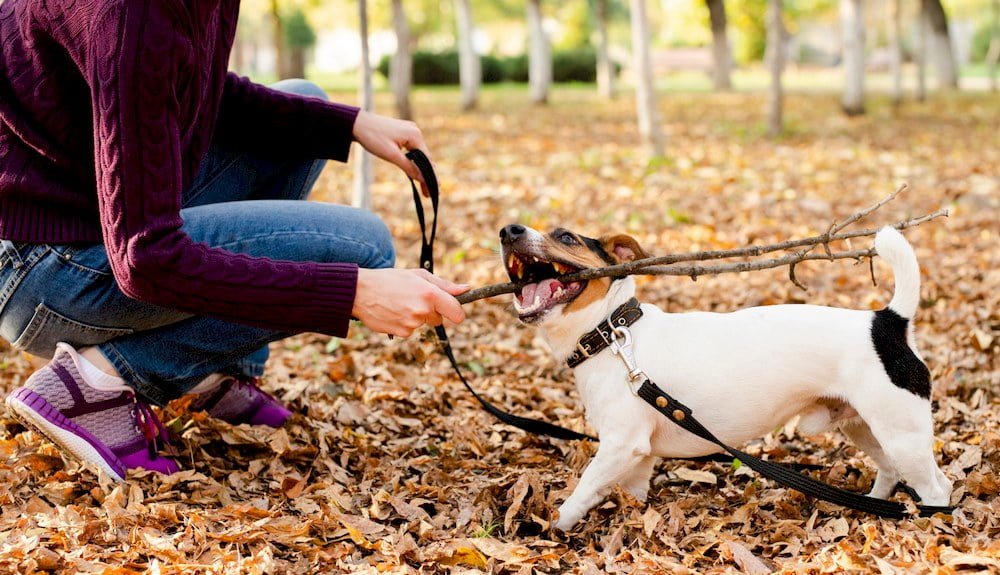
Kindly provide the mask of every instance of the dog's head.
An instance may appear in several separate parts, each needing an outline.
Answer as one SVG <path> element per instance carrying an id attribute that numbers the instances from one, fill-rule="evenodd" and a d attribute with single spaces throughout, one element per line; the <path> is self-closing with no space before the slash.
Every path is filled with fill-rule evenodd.
<path id="1" fill-rule="evenodd" d="M 584 309 L 592 304 L 604 300 L 616 278 L 602 278 L 564 284 L 555 278 L 561 275 L 588 268 L 608 266 L 646 257 L 646 254 L 634 239 L 627 235 L 611 235 L 597 239 L 583 236 L 562 228 L 557 228 L 546 234 L 518 224 L 511 224 L 500 230 L 503 261 L 511 281 L 528 283 L 515 293 L 514 305 L 520 320 L 526 324 L 540 324 L 565 314 Z"/>

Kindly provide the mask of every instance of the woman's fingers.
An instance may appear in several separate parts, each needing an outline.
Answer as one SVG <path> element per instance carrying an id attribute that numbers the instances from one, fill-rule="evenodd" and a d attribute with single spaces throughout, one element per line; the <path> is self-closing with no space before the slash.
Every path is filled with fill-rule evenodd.
<path id="1" fill-rule="evenodd" d="M 416 165 L 404 156 L 407 150 L 419 149 L 430 159 L 430 154 L 422 133 L 418 126 L 412 122 L 382 116 L 361 110 L 356 118 L 353 133 L 356 140 L 368 151 L 374 155 L 399 167 L 407 176 L 421 184 L 421 191 L 425 197 L 429 196 L 429 191 L 422 175 Z"/>

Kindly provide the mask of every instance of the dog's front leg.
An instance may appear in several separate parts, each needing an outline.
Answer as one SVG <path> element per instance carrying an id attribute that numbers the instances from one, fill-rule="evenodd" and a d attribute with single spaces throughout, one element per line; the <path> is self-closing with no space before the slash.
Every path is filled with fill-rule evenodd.
<path id="1" fill-rule="evenodd" d="M 651 451 L 648 436 L 643 443 L 633 442 L 627 443 L 602 440 L 597 453 L 585 470 L 572 494 L 559 508 L 559 518 L 554 525 L 557 529 L 565 531 L 571 528 L 595 505 L 605 496 L 614 485 L 623 479 L 630 476 L 637 466 L 648 460 Z"/>

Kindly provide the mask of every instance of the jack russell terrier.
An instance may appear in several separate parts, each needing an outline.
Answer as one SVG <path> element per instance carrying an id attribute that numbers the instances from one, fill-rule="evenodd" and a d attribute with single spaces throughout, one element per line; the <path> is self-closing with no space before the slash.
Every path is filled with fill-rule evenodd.
<path id="1" fill-rule="evenodd" d="M 927 505 L 948 505 L 952 487 L 934 459 L 929 372 L 917 351 L 911 321 L 919 303 L 919 266 L 911 246 L 897 230 L 886 227 L 875 238 L 876 251 L 891 265 L 897 286 L 888 307 L 876 312 L 807 305 L 776 305 L 750 308 L 730 313 L 666 313 L 651 304 L 641 304 L 641 317 L 630 327 L 636 363 L 653 382 L 690 407 L 699 420 L 723 442 L 736 446 L 764 435 L 799 414 L 798 429 L 808 436 L 838 427 L 877 463 L 878 471 L 870 496 L 887 499 L 902 478 Z M 600 438 L 599 448 L 569 498 L 560 506 L 555 528 L 569 530 L 618 483 L 640 501 L 645 500 L 657 457 L 692 458 L 719 452 L 720 448 L 685 431 L 633 394 L 627 367 L 608 349 L 589 355 L 579 340 L 634 297 L 635 285 L 632 277 L 605 278 L 561 284 L 555 277 L 581 269 L 618 264 L 647 256 L 634 239 L 624 234 L 592 239 L 561 228 L 545 234 L 515 223 L 500 230 L 503 262 L 512 281 L 529 282 L 515 294 L 514 307 L 522 323 L 540 328 L 558 362 L 570 360 L 588 421 Z"/>

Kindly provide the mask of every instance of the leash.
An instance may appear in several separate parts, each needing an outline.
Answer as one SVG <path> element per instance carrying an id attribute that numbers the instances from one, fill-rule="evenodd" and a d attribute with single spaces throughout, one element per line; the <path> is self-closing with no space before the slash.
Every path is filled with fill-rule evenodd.
<path id="1" fill-rule="evenodd" d="M 832 486 L 777 463 L 761 459 L 725 444 L 695 418 L 691 409 L 656 385 L 636 363 L 632 351 L 632 337 L 628 327 L 643 316 L 638 301 L 634 298 L 621 305 L 597 328 L 580 338 L 579 350 L 566 361 L 572 366 L 578 365 L 594 354 L 607 348 L 620 357 L 628 370 L 628 377 L 632 385 L 641 382 L 637 388 L 629 387 L 631 391 L 660 413 L 685 430 L 723 449 L 741 462 L 765 477 L 812 497 L 885 518 L 904 519 L 910 515 L 905 504 L 866 496 Z M 919 516 L 930 516 L 937 513 L 951 514 L 955 508 L 948 506 L 937 506 L 917 505 Z M 911 488 L 904 488 L 912 496 L 916 495 Z"/>
<path id="2" fill-rule="evenodd" d="M 572 368 L 608 347 L 625 361 L 631 383 L 642 380 L 638 388 L 631 390 L 660 413 L 685 430 L 721 448 L 741 462 L 765 477 L 812 497 L 885 518 L 904 519 L 910 515 L 905 504 L 870 497 L 835 487 L 802 474 L 795 469 L 817 469 L 823 466 L 803 464 L 788 466 L 761 459 L 723 443 L 694 417 L 691 409 L 665 392 L 649 379 L 635 363 L 631 353 L 631 335 L 628 328 L 643 315 L 637 299 L 633 298 L 614 311 L 607 321 L 581 338 L 576 351 L 566 361 Z M 447 332 L 442 324 L 433 328 L 443 351 L 460 381 L 485 410 L 502 422 L 530 433 L 562 439 L 599 441 L 595 437 L 540 420 L 514 415 L 495 406 L 476 392 L 464 375 L 455 356 Z M 410 179 L 417 218 L 421 229 L 420 267 L 433 274 L 434 269 L 433 256 L 439 209 L 439 184 L 429 159 L 419 150 L 410 150 L 406 155 L 419 169 L 427 186 L 433 212 L 429 233 L 422 200 L 416 182 Z M 952 513 L 954 507 L 917 505 L 919 516 L 928 516 L 938 513 Z M 691 460 L 730 462 L 722 453 Z M 899 484 L 915 499 L 913 490 Z"/>
<path id="3" fill-rule="evenodd" d="M 443 351 L 461 382 L 485 410 L 502 422 L 533 434 L 542 435 L 561 439 L 598 441 L 595 437 L 559 426 L 545 421 L 514 415 L 495 406 L 476 392 L 465 377 L 456 359 L 447 333 L 443 325 L 433 327 Z M 439 209 L 439 188 L 438 181 L 428 158 L 422 151 L 415 149 L 407 152 L 406 157 L 412 161 L 419 169 L 427 186 L 433 212 L 429 233 L 423 205 L 417 185 L 412 178 L 410 180 L 417 217 L 421 230 L 420 267 L 431 273 L 434 272 L 433 256 Z"/>

